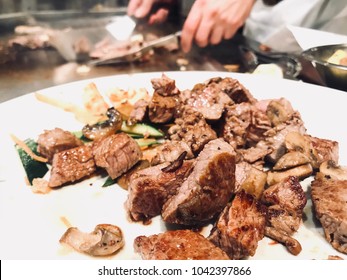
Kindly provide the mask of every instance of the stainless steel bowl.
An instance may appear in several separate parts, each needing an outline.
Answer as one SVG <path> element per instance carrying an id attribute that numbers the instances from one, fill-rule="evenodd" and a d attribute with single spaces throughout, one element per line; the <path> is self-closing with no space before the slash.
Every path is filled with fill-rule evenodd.
<path id="1" fill-rule="evenodd" d="M 337 50 L 342 50 L 347 52 L 347 44 L 336 44 L 334 45 L 329 45 L 314 47 L 307 50 L 303 51 L 302 56 L 306 59 L 311 62 L 321 76 L 321 77 L 325 82 L 327 86 L 340 90 L 347 91 L 347 66 L 345 66 L 338 64 L 329 63 L 328 60 Z"/>

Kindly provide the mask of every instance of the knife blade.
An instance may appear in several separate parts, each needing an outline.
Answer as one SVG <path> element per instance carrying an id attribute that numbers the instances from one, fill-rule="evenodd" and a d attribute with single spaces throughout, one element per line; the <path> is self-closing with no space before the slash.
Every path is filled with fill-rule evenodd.
<path id="1" fill-rule="evenodd" d="M 122 63 L 126 62 L 128 63 L 137 61 L 150 51 L 156 48 L 162 47 L 169 44 L 174 43 L 179 43 L 179 38 L 181 35 L 181 30 L 174 33 L 151 41 L 146 44 L 142 47 L 136 49 L 125 54 L 119 55 L 115 54 L 114 56 L 108 57 L 105 59 L 102 58 L 89 61 L 89 65 L 94 65 L 94 66 L 110 64 Z"/>

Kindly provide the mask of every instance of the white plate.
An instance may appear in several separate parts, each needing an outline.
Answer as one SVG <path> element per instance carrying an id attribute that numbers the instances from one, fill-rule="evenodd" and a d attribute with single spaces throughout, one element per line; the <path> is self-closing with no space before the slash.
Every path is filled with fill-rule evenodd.
<path id="1" fill-rule="evenodd" d="M 12 133 L 23 140 L 29 137 L 36 139 L 43 130 L 58 127 L 69 130 L 79 130 L 82 126 L 71 114 L 36 100 L 32 93 L 0 104 L 0 221 L 1 225 L 0 242 L 0 259 L 89 259 L 90 257 L 62 247 L 58 241 L 67 228 L 61 217 L 66 218 L 72 225 L 90 233 L 98 223 L 109 223 L 118 225 L 124 232 L 126 245 L 117 255 L 108 258 L 115 259 L 140 259 L 133 251 L 133 241 L 136 236 L 153 234 L 162 232 L 166 229 L 159 217 L 155 218 L 149 226 L 128 221 L 123 207 L 128 193 L 116 185 L 105 188 L 100 187 L 100 180 L 93 178 L 87 181 L 52 191 L 45 195 L 33 194 L 24 181 L 24 171 L 8 134 Z M 314 136 L 338 141 L 340 145 L 340 165 L 347 165 L 347 134 L 345 122 L 347 118 L 347 93 L 304 83 L 253 75 L 218 72 L 166 72 L 166 75 L 175 80 L 179 90 L 190 88 L 195 84 L 217 76 L 225 77 L 230 76 L 237 79 L 245 85 L 257 99 L 286 97 L 301 114 L 309 133 Z M 330 255 L 345 256 L 333 249 L 323 237 L 322 229 L 313 222 L 310 200 L 305 209 L 306 218 L 295 236 L 302 245 L 302 252 L 297 256 L 290 255 L 283 246 L 265 238 L 260 242 L 254 259 L 325 259 Z M 160 77 L 162 73 L 143 73 L 145 74 L 123 75 L 86 80 L 42 90 L 41 93 L 53 95 L 66 94 L 70 97 L 81 94 L 83 87 L 93 80 L 102 93 L 111 88 L 147 87 L 152 92 L 150 79 Z M 310 179 L 303 183 L 305 190 L 310 181 Z M 207 229 L 202 233 L 208 235 Z"/>

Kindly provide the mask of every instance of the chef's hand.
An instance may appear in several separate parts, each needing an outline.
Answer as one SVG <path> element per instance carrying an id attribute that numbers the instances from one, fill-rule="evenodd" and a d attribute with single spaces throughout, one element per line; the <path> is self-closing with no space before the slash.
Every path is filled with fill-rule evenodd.
<path id="1" fill-rule="evenodd" d="M 243 25 L 250 13 L 255 0 L 196 0 L 191 9 L 183 26 L 181 37 L 181 45 L 184 52 L 189 52 L 194 40 L 199 47 L 205 47 L 209 44 L 218 44 L 224 39 L 228 39 L 232 38 L 239 28 Z"/>
<path id="2" fill-rule="evenodd" d="M 167 19 L 169 12 L 169 10 L 165 8 L 161 8 L 157 9 L 154 13 L 150 14 L 154 3 L 166 2 L 170 2 L 171 1 L 149 0 L 130 0 L 127 9 L 127 13 L 129 16 L 133 16 L 137 18 L 144 18 L 149 15 L 148 23 L 151 24 L 159 23 L 163 22 Z"/>

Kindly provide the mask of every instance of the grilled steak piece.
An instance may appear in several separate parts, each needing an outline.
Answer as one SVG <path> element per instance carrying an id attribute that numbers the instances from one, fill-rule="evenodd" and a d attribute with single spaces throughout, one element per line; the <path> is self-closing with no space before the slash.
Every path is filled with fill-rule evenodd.
<path id="1" fill-rule="evenodd" d="M 298 241 L 291 237 L 298 229 L 301 223 L 302 219 L 303 210 L 307 203 L 307 199 L 303 190 L 297 177 L 294 176 L 290 176 L 282 181 L 271 186 L 264 191 L 262 199 L 264 203 L 268 205 L 268 215 L 266 235 L 285 245 L 290 253 L 296 255 L 300 253 L 301 247 Z"/>
<path id="2" fill-rule="evenodd" d="M 266 138 L 257 143 L 256 147 L 259 146 L 266 146 L 271 149 L 272 149 L 272 153 L 266 157 L 267 160 L 274 163 L 278 161 L 278 159 L 284 155 L 286 151 L 285 143 L 285 139 L 289 132 L 297 132 L 302 135 L 306 134 L 306 129 L 299 113 L 295 112 L 290 119 L 284 123 L 278 125 L 272 129 L 268 130 L 265 134 Z"/>
<path id="3" fill-rule="evenodd" d="M 149 260 L 229 260 L 227 254 L 213 244 L 199 233 L 188 230 L 175 230 L 173 231 L 169 231 L 155 235 L 147 236 L 138 236 L 134 241 L 134 246 L 135 252 L 141 255 L 142 259 Z"/>
<path id="4" fill-rule="evenodd" d="M 40 154 L 48 159 L 48 162 L 51 162 L 55 153 L 77 147 L 83 145 L 83 142 L 72 133 L 59 128 L 56 128 L 51 130 L 46 130 L 41 134 L 39 136 L 37 141 L 38 145 L 38 151 Z"/>
<path id="5" fill-rule="evenodd" d="M 244 103 L 231 105 L 226 107 L 224 118 L 224 124 L 222 128 L 222 134 L 223 138 L 235 148 L 244 148 L 248 147 L 253 146 L 261 140 L 265 139 L 264 133 L 271 128 L 271 124 L 266 114 L 255 106 L 249 103 L 242 102 Z"/>
<path id="6" fill-rule="evenodd" d="M 198 225 L 206 222 L 222 211 L 230 199 L 235 187 L 235 153 L 232 147 L 220 138 L 207 143 L 204 148 L 197 158 L 193 171 L 178 190 L 177 194 L 169 198 L 164 205 L 162 213 L 163 220 L 169 223 L 189 225 Z"/>
<path id="7" fill-rule="evenodd" d="M 242 259 L 255 254 L 259 242 L 262 238 L 263 240 L 266 223 L 266 207 L 263 205 L 251 195 L 243 191 L 241 191 L 235 195 L 235 197 L 222 212 L 211 232 L 208 238 L 211 242 L 227 253 L 230 259 Z"/>
<path id="8" fill-rule="evenodd" d="M 114 179 L 118 177 L 127 171 L 132 167 L 140 160 L 142 156 L 142 152 L 137 142 L 128 135 L 124 133 L 119 133 L 107 137 L 100 140 L 93 144 L 93 153 L 95 160 L 96 165 L 100 167 L 105 168 L 110 177 Z"/>
<path id="9" fill-rule="evenodd" d="M 216 80 L 211 80 L 206 83 L 196 84 L 192 90 L 186 90 L 181 93 L 181 101 L 183 105 L 188 106 L 201 113 L 206 120 L 217 120 L 221 118 L 224 108 L 226 104 L 232 104 L 233 102 L 229 96 L 224 92 L 223 83 L 219 83 L 222 79 L 214 79 Z"/>
<path id="10" fill-rule="evenodd" d="M 193 161 L 186 161 L 178 168 L 171 172 L 163 172 L 163 169 L 169 165 L 165 163 L 144 169 L 137 172 L 132 175 L 130 180 L 128 197 L 126 205 L 131 218 L 135 221 L 146 221 L 160 214 L 164 203 L 170 195 L 174 195 L 177 189 L 189 175 L 193 167 Z"/>
<path id="11" fill-rule="evenodd" d="M 52 163 L 52 167 L 49 182 L 49 187 L 53 187 L 52 188 L 61 186 L 67 183 L 72 183 L 79 180 L 89 176 L 95 172 L 96 168 L 92 153 L 91 147 L 88 145 L 84 145 L 78 147 L 56 153 L 54 155 Z"/>
<path id="12" fill-rule="evenodd" d="M 314 137 L 309 135 L 305 135 L 310 142 L 314 151 L 315 156 L 313 160 L 312 159 L 312 164 L 314 168 L 319 168 L 322 163 L 326 161 L 331 160 L 335 162 L 339 162 L 339 146 L 338 142 L 331 140 Z"/>
<path id="13" fill-rule="evenodd" d="M 252 116 L 251 109 L 252 107 L 250 103 L 244 103 L 239 104 L 235 104 L 226 108 L 226 112 L 224 116 L 224 124 L 222 130 L 222 137 L 235 148 L 241 148 L 245 147 L 247 139 L 247 132 L 252 120 Z"/>
<path id="14" fill-rule="evenodd" d="M 171 141 L 169 140 L 164 143 L 157 148 L 156 153 L 153 157 L 151 161 L 151 165 L 155 165 L 168 162 L 172 162 L 178 158 L 182 153 L 186 152 L 185 160 L 186 159 L 191 159 L 195 157 L 191 150 L 190 146 L 185 142 L 181 141 Z"/>
<path id="15" fill-rule="evenodd" d="M 147 114 L 149 102 L 143 99 L 139 99 L 134 105 L 134 106 L 133 110 L 130 113 L 130 115 L 127 121 L 128 126 L 129 125 L 133 125 L 137 123 L 142 122 L 145 120 Z"/>
<path id="16" fill-rule="evenodd" d="M 219 88 L 224 92 L 236 103 L 248 102 L 249 103 L 254 103 L 258 100 L 257 99 L 253 97 L 249 90 L 244 87 L 238 80 L 231 78 L 228 77 L 224 78 L 216 77 L 218 78 L 213 78 L 208 81 L 207 84 L 212 83 L 218 83 Z"/>
<path id="17" fill-rule="evenodd" d="M 322 225 L 325 235 L 326 240 L 337 250 L 343 253 L 347 254 L 347 180 L 340 180 L 326 176 L 319 172 L 316 175 L 314 180 L 311 185 L 311 192 L 312 200 L 316 216 Z"/>
<path id="18" fill-rule="evenodd" d="M 276 204 L 277 205 L 272 205 L 268 207 L 268 225 L 280 231 L 284 232 L 289 235 L 291 235 L 295 233 L 298 229 L 301 223 L 302 215 L 297 215 L 296 212 L 290 211 L 283 209 L 280 205 Z"/>
<path id="19" fill-rule="evenodd" d="M 266 203 L 272 205 L 278 205 L 282 208 L 296 213 L 301 215 L 304 208 L 307 202 L 307 199 L 303 190 L 297 177 L 291 176 L 278 183 L 271 186 L 264 191 L 262 200 Z"/>
<path id="20" fill-rule="evenodd" d="M 188 144 L 193 154 L 197 155 L 203 148 L 206 143 L 217 138 L 217 134 L 206 121 L 202 114 L 187 107 L 183 112 L 181 117 L 175 119 L 175 124 L 170 128 L 168 132 L 171 140 L 176 141 L 182 141 Z"/>
<path id="21" fill-rule="evenodd" d="M 154 91 L 152 98 L 149 104 L 149 110 L 148 112 L 150 121 L 154 123 L 166 123 L 172 120 L 175 114 L 179 104 L 179 94 L 180 92 L 175 85 L 175 81 L 169 78 L 163 74 L 161 78 L 157 79 L 153 79 L 151 80 Z"/>

